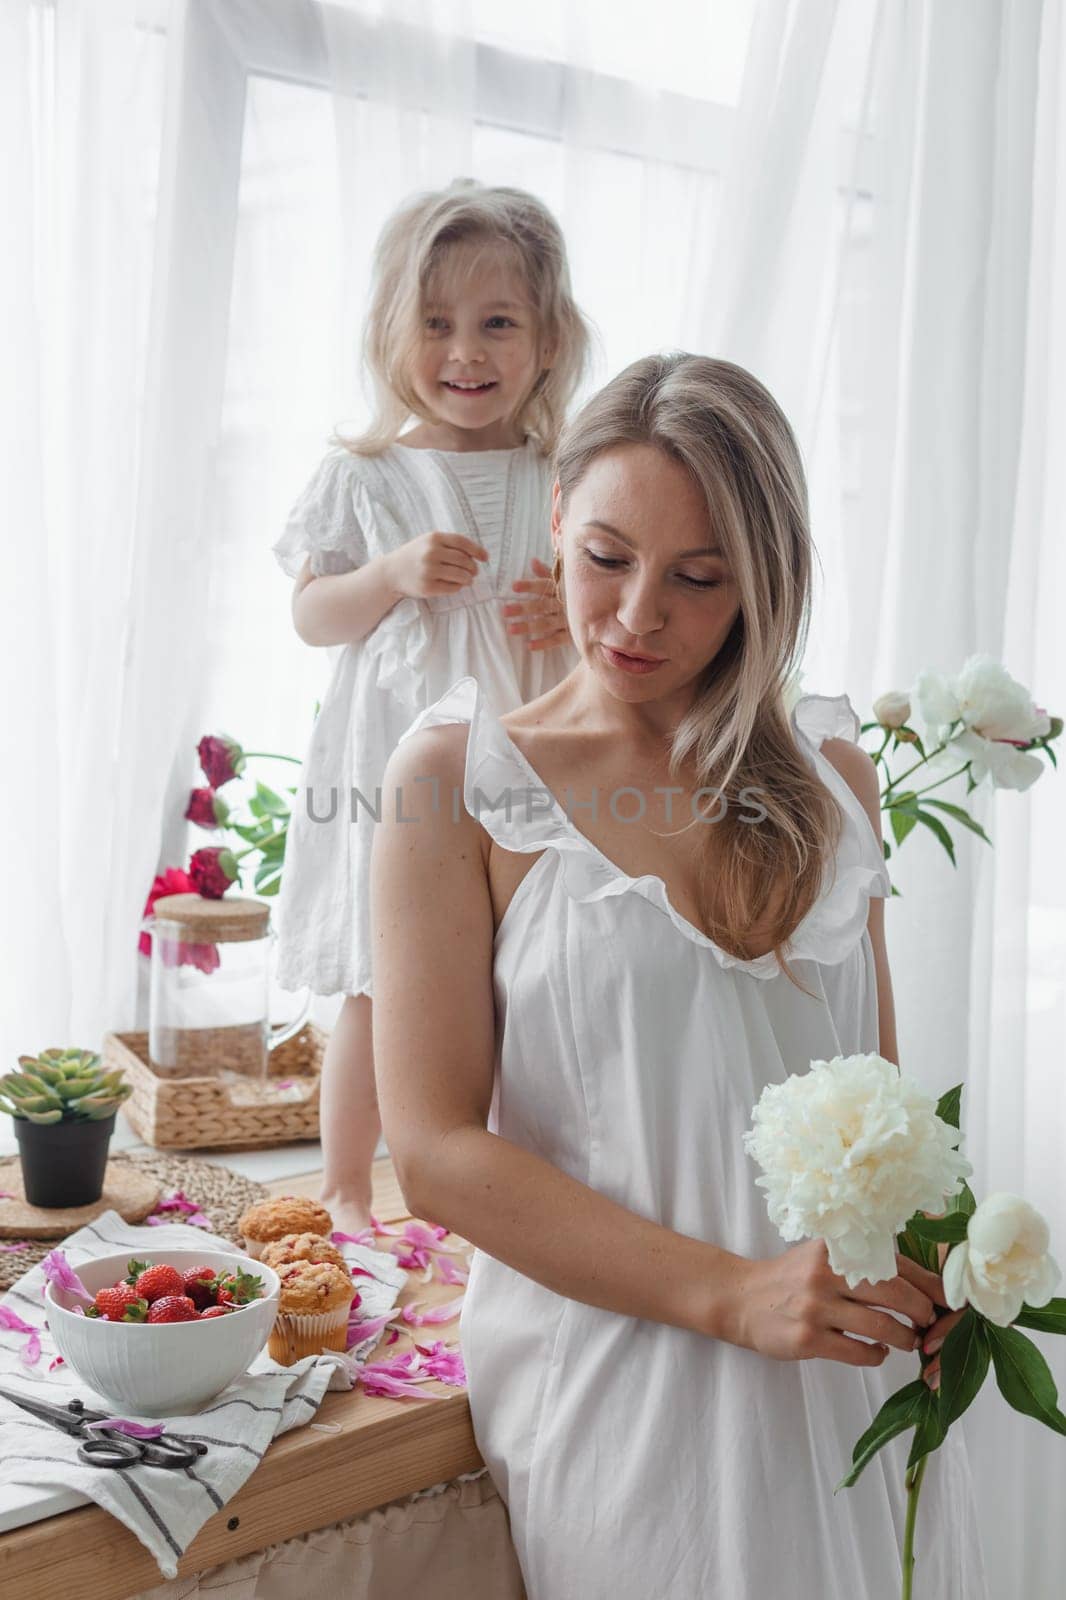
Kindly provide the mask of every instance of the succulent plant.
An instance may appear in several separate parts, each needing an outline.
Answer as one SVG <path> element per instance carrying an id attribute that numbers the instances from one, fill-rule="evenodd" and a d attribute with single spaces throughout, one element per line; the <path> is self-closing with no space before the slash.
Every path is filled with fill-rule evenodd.
<path id="1" fill-rule="evenodd" d="M 87 1050 L 54 1048 L 43 1051 L 39 1056 L 19 1056 L 19 1070 L 0 1078 L 0 1111 L 39 1124 L 52 1124 L 64 1121 L 103 1120 L 111 1115 L 133 1091 L 121 1072 L 102 1070 L 100 1055 Z"/>

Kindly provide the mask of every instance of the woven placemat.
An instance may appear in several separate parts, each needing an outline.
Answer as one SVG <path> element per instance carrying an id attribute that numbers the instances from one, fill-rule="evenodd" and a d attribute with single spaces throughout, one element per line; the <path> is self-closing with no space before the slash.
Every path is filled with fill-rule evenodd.
<path id="1" fill-rule="evenodd" d="M 117 1153 L 110 1157 L 110 1162 L 134 1164 L 158 1182 L 163 1197 L 179 1190 L 198 1205 L 211 1222 L 211 1232 L 235 1242 L 239 1241 L 238 1221 L 247 1208 L 267 1197 L 269 1192 L 266 1186 L 252 1181 L 224 1167 L 180 1155 Z M 9 1288 L 31 1267 L 39 1262 L 55 1246 L 56 1240 L 28 1240 L 16 1249 L 6 1248 L 0 1255 L 0 1290 Z M 171 1221 L 180 1223 L 186 1220 L 181 1212 L 169 1213 Z"/>

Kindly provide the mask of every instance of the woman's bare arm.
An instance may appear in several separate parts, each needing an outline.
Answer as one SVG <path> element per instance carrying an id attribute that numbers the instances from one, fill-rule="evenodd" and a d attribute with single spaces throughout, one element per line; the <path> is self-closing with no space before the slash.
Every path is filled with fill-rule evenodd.
<path id="1" fill-rule="evenodd" d="M 350 573 L 314 577 L 308 559 L 295 581 L 292 599 L 292 616 L 297 633 L 307 644 L 319 646 L 353 643 L 365 637 L 403 596 L 393 577 L 391 552 L 372 559 Z"/>
<path id="2" fill-rule="evenodd" d="M 823 742 L 822 753 L 849 785 L 865 809 L 879 847 L 883 844 L 879 781 L 876 766 L 867 752 L 846 740 L 830 739 Z M 885 898 L 878 896 L 870 899 L 868 925 L 875 961 L 879 1024 L 879 1053 L 898 1066 L 899 1060 L 894 1001 L 885 935 Z"/>
<path id="3" fill-rule="evenodd" d="M 374 936 L 374 1048 L 382 1125 L 404 1197 L 413 1213 L 458 1233 L 488 1254 L 561 1295 L 617 1312 L 724 1337 L 734 1283 L 748 1262 L 723 1249 L 658 1225 L 599 1194 L 542 1158 L 487 1130 L 496 1047 L 492 975 L 494 923 L 487 871 L 487 835 L 461 804 L 467 726 L 458 724 L 418 732 L 398 747 L 383 776 L 383 821 L 376 826 L 370 871 Z M 439 785 L 439 807 L 433 810 L 434 784 Z"/>

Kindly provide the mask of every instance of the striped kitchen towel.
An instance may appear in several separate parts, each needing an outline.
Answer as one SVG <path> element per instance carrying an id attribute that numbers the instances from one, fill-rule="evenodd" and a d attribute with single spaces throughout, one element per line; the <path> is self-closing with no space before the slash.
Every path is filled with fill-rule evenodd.
<path id="1" fill-rule="evenodd" d="M 195 1415 L 165 1419 L 168 1430 L 201 1439 L 209 1448 L 194 1468 L 178 1470 L 138 1465 L 119 1471 L 90 1467 L 77 1460 L 78 1441 L 0 1397 L 0 1482 L 74 1489 L 104 1508 L 129 1528 L 154 1555 L 165 1578 L 177 1576 L 177 1563 L 204 1523 L 227 1503 L 251 1475 L 274 1437 L 313 1419 L 326 1390 L 352 1387 L 351 1361 L 327 1353 L 284 1368 L 262 1353 L 249 1370 Z M 36 1355 L 34 1337 L 16 1327 L 0 1326 L 0 1387 L 62 1405 L 77 1396 L 92 1408 L 111 1408 L 63 1365 L 52 1366 L 56 1352 L 45 1322 L 44 1269 L 38 1264 L 0 1299 L 0 1305 L 40 1336 L 40 1355 Z M 142 1258 L 162 1249 L 159 1229 L 129 1226 L 111 1210 L 65 1239 L 62 1250 L 73 1269 L 94 1257 L 125 1251 Z M 407 1275 L 391 1255 L 366 1246 L 343 1245 L 345 1259 L 371 1276 L 358 1276 L 361 1318 L 381 1317 L 395 1305 Z M 166 1248 L 219 1250 L 240 1254 L 235 1245 L 195 1227 L 176 1223 L 165 1230 Z M 364 1361 L 380 1337 L 380 1328 L 348 1355 Z"/>

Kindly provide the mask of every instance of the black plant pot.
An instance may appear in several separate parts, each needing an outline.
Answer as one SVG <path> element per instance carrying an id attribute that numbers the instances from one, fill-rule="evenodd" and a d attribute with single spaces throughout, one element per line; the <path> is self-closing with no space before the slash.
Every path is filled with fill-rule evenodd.
<path id="1" fill-rule="evenodd" d="M 26 1200 L 32 1205 L 50 1209 L 69 1208 L 87 1205 L 99 1199 L 102 1193 L 110 1140 L 115 1127 L 115 1116 L 113 1112 L 109 1118 L 98 1120 L 66 1120 L 50 1124 L 36 1124 L 25 1118 L 14 1118 Z"/>

